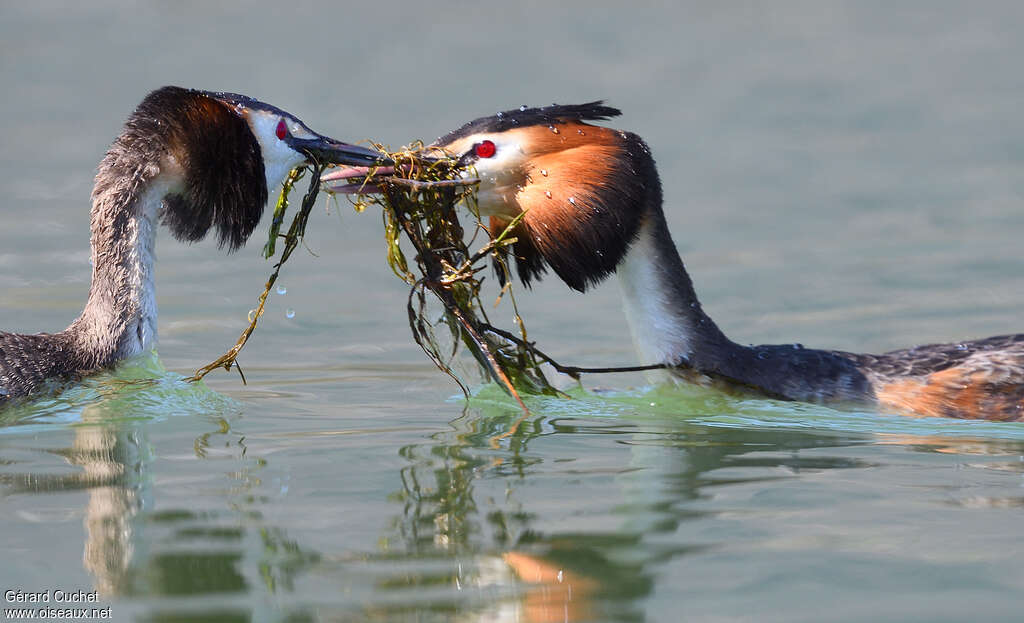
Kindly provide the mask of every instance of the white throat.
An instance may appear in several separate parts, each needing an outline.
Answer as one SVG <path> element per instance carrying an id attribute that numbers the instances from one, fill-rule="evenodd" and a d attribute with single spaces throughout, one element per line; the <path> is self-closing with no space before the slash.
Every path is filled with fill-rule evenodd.
<path id="1" fill-rule="evenodd" d="M 132 298 L 137 303 L 135 318 L 127 318 L 127 325 L 119 346 L 123 356 L 130 356 L 155 348 L 158 336 L 157 325 L 158 313 L 156 300 L 154 272 L 156 231 L 158 224 L 158 214 L 164 198 L 172 189 L 172 185 L 158 177 L 142 197 L 137 218 L 129 225 L 127 242 L 130 246 L 128 270 L 129 288 Z"/>
<path id="2" fill-rule="evenodd" d="M 695 342 L 695 323 L 701 322 L 689 313 L 700 309 L 698 302 L 684 300 L 673 286 L 674 277 L 671 273 L 675 264 L 660 257 L 662 252 L 655 242 L 652 219 L 645 219 L 635 240 L 617 270 L 623 298 L 624 311 L 641 364 L 673 363 L 692 355 Z"/>

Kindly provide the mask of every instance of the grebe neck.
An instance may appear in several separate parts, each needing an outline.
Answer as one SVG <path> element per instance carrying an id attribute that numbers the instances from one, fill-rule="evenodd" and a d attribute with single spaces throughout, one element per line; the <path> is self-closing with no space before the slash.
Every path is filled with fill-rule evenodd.
<path id="1" fill-rule="evenodd" d="M 637 353 L 643 363 L 682 363 L 700 367 L 709 364 L 715 353 L 734 345 L 703 310 L 669 232 L 662 212 L 658 210 L 648 213 L 641 224 L 636 237 L 617 270 L 623 296 L 624 309 Z"/>
<path id="2" fill-rule="evenodd" d="M 131 171 L 112 171 L 102 166 L 94 191 L 91 218 L 91 252 L 92 274 L 89 296 L 83 312 L 64 332 L 83 359 L 93 366 L 104 366 L 155 347 L 157 336 L 157 310 L 154 278 L 155 240 L 160 211 L 165 198 L 180 191 L 180 171 L 169 155 L 159 165 L 151 162 Z"/>
<path id="3" fill-rule="evenodd" d="M 654 210 L 646 216 L 636 239 L 618 269 L 626 314 L 641 363 L 668 363 L 680 366 L 670 372 L 669 377 L 721 382 L 730 387 L 745 387 L 777 398 L 808 401 L 862 400 L 872 396 L 869 382 L 848 353 L 807 349 L 798 344 L 745 346 L 732 342 L 704 312 L 670 236 L 662 213 Z M 657 372 L 649 375 L 651 381 L 661 380 L 666 375 Z"/>

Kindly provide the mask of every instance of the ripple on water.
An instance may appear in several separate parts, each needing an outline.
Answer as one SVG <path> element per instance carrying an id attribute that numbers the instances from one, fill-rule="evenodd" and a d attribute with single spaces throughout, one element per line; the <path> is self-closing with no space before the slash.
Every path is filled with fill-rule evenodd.
<path id="1" fill-rule="evenodd" d="M 125 420 L 163 419 L 171 415 L 184 415 L 235 414 L 241 410 L 241 404 L 228 397 L 211 390 L 202 382 L 194 383 L 179 374 L 165 370 L 155 350 L 121 362 L 115 369 L 91 376 L 60 391 L 21 403 L 0 411 L 0 434 L 23 434 L 52 429 L 56 426 L 82 423 L 84 415 L 93 421 L 100 419 L 106 422 Z"/>
<path id="2" fill-rule="evenodd" d="M 884 435 L 890 438 L 905 436 L 912 438 L 945 438 L 1024 441 L 1024 422 L 998 422 L 941 418 L 924 418 L 880 413 L 868 410 L 844 409 L 806 403 L 728 395 L 719 391 L 687 385 L 657 385 L 628 390 L 605 390 L 589 391 L 576 388 L 567 391 L 571 399 L 548 397 L 529 397 L 526 403 L 536 417 L 542 415 L 560 421 L 570 418 L 588 419 L 614 417 L 638 426 L 655 428 L 659 426 L 677 429 L 681 423 L 725 428 L 802 430 L 840 434 Z M 515 405 L 496 385 L 491 384 L 476 390 L 470 404 L 498 406 L 514 409 Z"/>

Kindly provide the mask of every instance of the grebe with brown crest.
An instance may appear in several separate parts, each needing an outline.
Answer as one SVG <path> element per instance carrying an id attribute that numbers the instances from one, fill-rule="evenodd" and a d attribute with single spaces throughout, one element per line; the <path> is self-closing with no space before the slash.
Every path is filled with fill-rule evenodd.
<path id="1" fill-rule="evenodd" d="M 157 311 L 153 274 L 155 233 L 158 222 L 167 225 L 177 240 L 198 242 L 214 229 L 221 247 L 235 250 L 244 244 L 258 224 L 270 194 L 279 187 L 291 169 L 304 163 L 367 165 L 384 163 L 379 153 L 319 135 L 286 111 L 243 95 L 168 87 L 152 91 L 137 107 L 99 165 L 92 194 L 91 233 L 92 285 L 82 314 L 63 331 L 28 335 L 0 332 L 0 405 L 43 389 L 48 382 L 77 378 L 153 348 L 157 338 Z"/>
<path id="2" fill-rule="evenodd" d="M 648 146 L 638 135 L 588 123 L 617 117 L 621 112 L 599 101 L 578 105 L 515 109 L 474 120 L 438 139 L 433 145 L 463 158 L 480 180 L 477 202 L 493 233 L 502 232 L 509 222 L 524 211 L 512 252 L 520 279 L 528 285 L 550 269 L 570 287 L 581 292 L 615 273 L 619 276 L 626 318 L 642 364 L 671 363 L 674 378 L 752 391 L 771 397 L 795 401 L 874 404 L 881 410 L 910 414 L 996 420 L 1024 420 L 1024 333 L 956 343 L 927 345 L 875 355 L 813 349 L 791 344 L 746 346 L 732 342 L 703 310 L 667 227 L 658 172 Z M 351 168 L 324 176 L 329 191 L 357 192 L 360 186 L 348 183 L 365 171 Z"/>

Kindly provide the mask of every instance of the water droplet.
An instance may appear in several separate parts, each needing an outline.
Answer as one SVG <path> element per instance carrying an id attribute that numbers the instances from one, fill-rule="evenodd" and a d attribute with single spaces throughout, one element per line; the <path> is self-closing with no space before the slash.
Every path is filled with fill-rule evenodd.
<path id="1" fill-rule="evenodd" d="M 580 135 L 585 135 L 584 131 L 582 129 L 578 129 L 577 132 Z"/>
<path id="2" fill-rule="evenodd" d="M 552 193 L 548 190 L 549 191 L 545 191 L 545 194 L 547 198 L 551 198 L 552 197 Z"/>
<path id="3" fill-rule="evenodd" d="M 763 351 L 759 351 L 757 354 L 757 358 L 761 360 L 765 360 L 769 358 L 769 354 L 767 352 Z"/>
<path id="4" fill-rule="evenodd" d="M 247 316 L 249 323 L 253 322 L 256 317 L 257 310 L 255 309 L 250 309 Z"/>
<path id="5" fill-rule="evenodd" d="M 960 343 L 956 345 L 956 349 L 960 351 L 965 351 L 969 348 L 966 344 Z"/>
<path id="6" fill-rule="evenodd" d="M 504 113 L 502 112 L 497 112 L 495 117 L 502 118 Z"/>
<path id="7" fill-rule="evenodd" d="M 794 343 L 791 347 L 795 350 L 800 350 L 804 349 L 804 348 L 803 344 L 799 343 Z"/>
<path id="8" fill-rule="evenodd" d="M 569 201 L 570 204 L 575 205 L 576 203 L 576 201 L 574 197 L 569 197 L 568 201 Z"/>
<path id="9" fill-rule="evenodd" d="M 295 314 L 295 310 L 291 308 L 287 308 L 285 312 L 285 317 L 289 319 L 290 319 L 294 318 Z"/>
<path id="10" fill-rule="evenodd" d="M 520 111 L 525 111 L 527 110 L 527 106 L 525 105 L 521 105 L 519 108 Z"/>
<path id="11" fill-rule="evenodd" d="M 698 308 L 699 304 L 698 302 L 694 301 L 689 304 L 690 307 L 695 309 Z"/>
<path id="12" fill-rule="evenodd" d="M 276 290 L 277 294 L 282 295 L 286 294 L 287 292 L 287 288 L 282 285 L 277 285 Z"/>
<path id="13" fill-rule="evenodd" d="M 549 129 L 555 134 L 560 134 L 559 129 L 553 126 L 549 126 Z"/>
<path id="14" fill-rule="evenodd" d="M 563 574 L 563 570 L 560 569 L 557 574 L 557 580 L 559 583 L 563 582 L 563 578 L 564 578 Z"/>
<path id="15" fill-rule="evenodd" d="M 548 176 L 548 171 L 545 169 L 541 169 L 540 173 L 541 171 L 542 176 Z"/>

